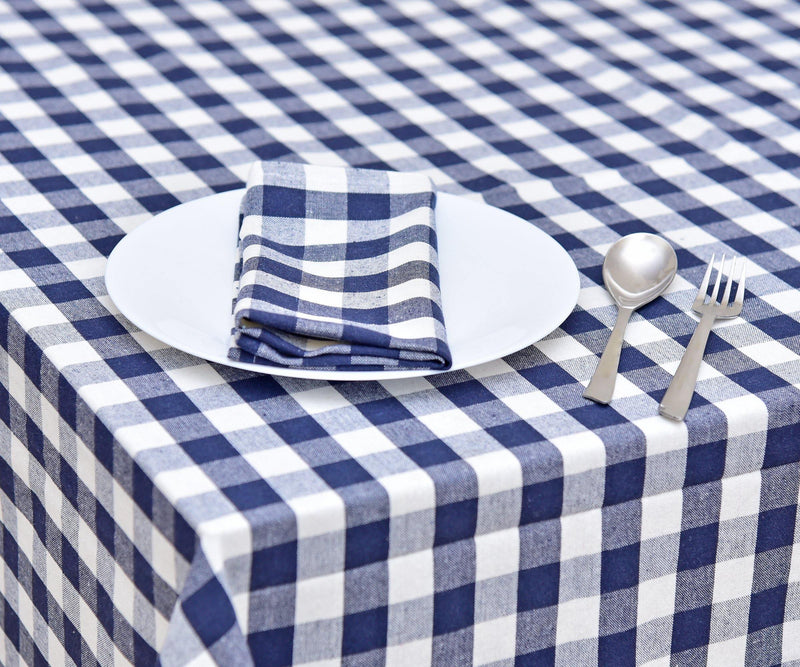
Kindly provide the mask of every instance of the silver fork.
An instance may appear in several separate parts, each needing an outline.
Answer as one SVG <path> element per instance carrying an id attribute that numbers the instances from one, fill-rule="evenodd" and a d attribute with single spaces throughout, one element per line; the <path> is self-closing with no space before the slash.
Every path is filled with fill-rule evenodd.
<path id="1" fill-rule="evenodd" d="M 684 418 L 692 398 L 698 374 L 710 331 L 716 319 L 728 319 L 738 316 L 742 309 L 745 285 L 745 267 L 743 259 L 738 279 L 738 286 L 734 300 L 729 303 L 737 261 L 732 258 L 728 273 L 728 280 L 720 302 L 717 299 L 726 261 L 723 253 L 711 296 L 706 300 L 707 292 L 715 258 L 713 254 L 709 263 L 692 309 L 702 317 L 687 347 L 683 357 L 659 407 L 660 414 L 671 419 L 679 421 Z"/>

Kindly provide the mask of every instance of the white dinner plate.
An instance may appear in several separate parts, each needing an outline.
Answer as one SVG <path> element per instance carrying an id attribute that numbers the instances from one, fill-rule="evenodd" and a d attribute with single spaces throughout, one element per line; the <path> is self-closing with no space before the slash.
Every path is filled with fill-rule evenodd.
<path id="1" fill-rule="evenodd" d="M 232 361 L 227 358 L 232 322 L 232 283 L 238 232 L 238 207 L 244 190 L 234 190 L 188 202 L 157 215 L 124 237 L 109 256 L 105 277 L 108 293 L 122 314 L 140 329 L 171 346 L 210 361 L 260 373 L 327 380 L 386 380 L 446 372 L 429 370 L 341 371 L 288 368 Z M 451 370 L 477 365 L 513 353 L 539 340 L 561 324 L 576 305 L 579 288 L 578 270 L 565 250 L 544 232 L 518 217 L 492 206 L 439 192 L 435 211 L 439 252 L 439 264 L 444 317 L 453 362 Z"/>

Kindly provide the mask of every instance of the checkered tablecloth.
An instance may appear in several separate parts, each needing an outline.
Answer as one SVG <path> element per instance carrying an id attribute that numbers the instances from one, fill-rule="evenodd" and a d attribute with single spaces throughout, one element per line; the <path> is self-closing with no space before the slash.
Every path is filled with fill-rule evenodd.
<path id="1" fill-rule="evenodd" d="M 381 1 L 289 0 L 5 0 L 0 10 L 0 664 L 52 664 L 390 665 L 779 664 L 800 660 L 800 527 L 797 516 L 800 444 L 800 5 L 780 0 Z M 259 375 L 205 362 L 163 345 L 128 322 L 108 298 L 103 278 L 107 256 L 125 233 L 177 203 L 242 186 L 248 166 L 258 158 L 425 172 L 441 190 L 485 201 L 538 225 L 566 248 L 580 270 L 581 292 L 575 312 L 546 339 L 504 359 L 469 369 L 405 381 L 335 383 Z M 636 312 L 629 324 L 614 401 L 605 408 L 581 398 L 616 313 L 600 279 L 603 255 L 618 237 L 639 230 L 661 233 L 678 251 L 679 274 L 666 295 Z M 722 252 L 746 258 L 748 290 L 742 317 L 715 326 L 686 423 L 661 419 L 656 409 L 697 321 L 688 312 L 707 259 Z"/>

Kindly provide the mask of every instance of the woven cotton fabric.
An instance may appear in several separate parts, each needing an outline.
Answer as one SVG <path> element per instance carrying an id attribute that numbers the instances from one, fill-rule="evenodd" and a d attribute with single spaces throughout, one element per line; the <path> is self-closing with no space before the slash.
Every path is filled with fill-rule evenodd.
<path id="1" fill-rule="evenodd" d="M 800 6 L 784 0 L 382 1 L 0 0 L 0 661 L 1 665 L 356 666 L 794 665 L 800 658 Z M 107 256 L 126 233 L 177 204 L 245 186 L 252 162 L 276 160 L 426 174 L 445 192 L 499 206 L 547 232 L 567 250 L 579 269 L 581 290 L 576 310 L 548 337 L 516 353 L 476 367 L 405 380 L 336 382 L 263 375 L 204 361 L 170 348 L 129 322 L 109 299 L 103 279 Z M 611 243 L 637 230 L 663 235 L 678 252 L 678 274 L 666 293 L 631 316 L 613 401 L 602 407 L 582 398 L 618 311 L 602 283 L 602 262 Z M 698 321 L 690 311 L 709 258 L 743 256 L 748 284 L 742 316 L 714 326 L 685 423 L 660 418 L 657 408 Z"/>
<path id="2" fill-rule="evenodd" d="M 418 368 L 447 369 L 451 362 L 441 304 L 434 209 L 435 193 L 430 179 L 426 175 L 278 162 L 254 163 L 240 208 L 239 263 L 235 270 L 236 284 L 233 343 L 228 356 L 236 361 L 265 362 L 289 367 L 336 368 L 359 370 Z"/>

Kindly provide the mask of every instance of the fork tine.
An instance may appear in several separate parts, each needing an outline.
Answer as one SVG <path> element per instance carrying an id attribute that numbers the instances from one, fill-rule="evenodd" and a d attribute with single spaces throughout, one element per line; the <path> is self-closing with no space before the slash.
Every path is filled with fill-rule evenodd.
<path id="1" fill-rule="evenodd" d="M 702 282 L 698 290 L 697 296 L 695 300 L 695 308 L 699 307 L 704 302 L 707 292 L 711 274 L 715 258 L 715 254 L 713 253 L 709 262 Z"/>
<path id="2" fill-rule="evenodd" d="M 716 281 L 710 297 L 710 302 L 712 303 L 716 302 L 716 300 L 721 282 L 722 275 L 725 264 L 725 255 L 723 254 L 720 261 L 720 265 L 718 271 Z"/>
<path id="3" fill-rule="evenodd" d="M 744 260 L 742 262 L 741 274 L 740 274 L 738 286 L 735 298 L 734 303 L 741 306 L 743 303 L 745 287 L 746 267 Z"/>
<path id="4" fill-rule="evenodd" d="M 733 279 L 736 272 L 737 260 L 736 258 L 732 258 L 730 267 L 728 273 L 728 279 L 724 293 L 719 304 L 723 307 L 727 306 L 731 292 Z"/>

